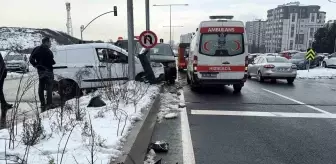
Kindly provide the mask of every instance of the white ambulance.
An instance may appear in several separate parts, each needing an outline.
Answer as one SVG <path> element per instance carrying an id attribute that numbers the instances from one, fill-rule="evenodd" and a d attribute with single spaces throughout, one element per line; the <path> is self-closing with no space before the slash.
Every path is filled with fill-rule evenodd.
<path id="1" fill-rule="evenodd" d="M 234 16 L 210 16 L 210 20 L 201 22 L 194 35 L 190 45 L 190 49 L 188 57 L 187 76 L 188 83 L 191 87 L 192 90 L 202 86 L 209 85 L 233 85 L 234 91 L 239 93 L 246 81 L 247 77 L 248 54 L 246 36 L 244 25 L 243 21 L 237 21 L 231 20 Z"/>

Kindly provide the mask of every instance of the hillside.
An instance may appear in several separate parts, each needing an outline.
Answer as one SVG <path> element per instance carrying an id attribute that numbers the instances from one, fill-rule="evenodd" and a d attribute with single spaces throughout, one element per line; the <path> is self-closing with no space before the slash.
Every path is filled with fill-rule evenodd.
<path id="1" fill-rule="evenodd" d="M 60 45 L 77 44 L 81 41 L 80 40 L 65 33 L 60 31 L 56 31 L 48 29 L 38 29 L 30 28 L 10 27 L 0 27 L 0 51 L 5 51 L 13 48 L 13 46 L 23 53 L 30 53 L 33 47 L 34 47 L 41 44 L 41 41 L 43 37 L 50 37 L 52 40 L 52 44 L 53 46 Z"/>

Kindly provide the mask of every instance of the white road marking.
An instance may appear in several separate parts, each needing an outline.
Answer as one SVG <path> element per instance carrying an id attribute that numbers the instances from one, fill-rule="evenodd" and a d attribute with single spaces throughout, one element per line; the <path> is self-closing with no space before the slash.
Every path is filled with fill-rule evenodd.
<path id="1" fill-rule="evenodd" d="M 269 90 L 263 88 L 263 90 L 276 95 L 286 99 L 302 105 L 305 105 L 307 107 L 315 110 L 325 114 L 329 114 L 332 115 L 332 113 L 328 112 L 316 107 L 309 105 L 306 104 L 302 102 L 289 97 L 283 95 Z"/>
<path id="2" fill-rule="evenodd" d="M 264 117 L 273 117 L 292 118 L 336 118 L 336 114 L 332 114 L 316 113 L 298 113 L 278 112 L 268 112 L 248 111 L 232 111 L 214 110 L 191 110 L 191 114 L 196 115 L 212 115 L 231 116 L 245 116 Z"/>
<path id="3" fill-rule="evenodd" d="M 187 109 L 185 108 L 183 108 L 181 112 L 181 133 L 182 139 L 183 157 L 183 163 L 186 164 L 196 164 L 195 159 L 192 142 L 190 131 L 189 123 L 188 120 Z M 182 90 L 181 89 L 180 102 L 185 103 L 184 95 Z"/>

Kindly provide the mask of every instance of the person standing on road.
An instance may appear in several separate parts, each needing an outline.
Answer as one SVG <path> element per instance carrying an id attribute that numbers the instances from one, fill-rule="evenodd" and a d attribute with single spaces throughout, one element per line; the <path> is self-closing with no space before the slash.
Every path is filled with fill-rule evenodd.
<path id="1" fill-rule="evenodd" d="M 34 48 L 32 52 L 29 60 L 32 65 L 37 69 L 39 77 L 39 80 L 38 93 L 41 105 L 41 108 L 42 112 L 43 112 L 48 109 L 52 108 L 52 92 L 54 75 L 53 72 L 53 65 L 56 64 L 54 60 L 54 57 L 52 51 L 50 50 L 51 44 L 50 38 L 46 37 L 42 39 L 42 43 L 41 45 Z M 44 90 L 46 89 L 47 91 L 47 103 L 45 103 Z"/>
<path id="2" fill-rule="evenodd" d="M 0 98 L 1 108 L 1 112 L 5 112 L 4 111 L 9 109 L 13 107 L 13 105 L 12 104 L 8 104 L 6 100 L 5 99 L 4 95 L 3 90 L 4 81 L 7 75 L 7 71 L 5 63 L 3 58 L 0 52 Z"/>

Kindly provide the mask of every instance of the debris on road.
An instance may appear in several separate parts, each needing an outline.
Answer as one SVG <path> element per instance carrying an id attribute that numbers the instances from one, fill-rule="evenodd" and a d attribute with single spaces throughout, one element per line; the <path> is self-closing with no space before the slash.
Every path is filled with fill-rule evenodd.
<path id="1" fill-rule="evenodd" d="M 106 104 L 101 98 L 101 96 L 96 96 L 92 98 L 89 103 L 87 107 L 101 107 L 106 106 Z"/>
<path id="2" fill-rule="evenodd" d="M 167 119 L 172 119 L 177 117 L 179 115 L 176 113 L 169 113 L 165 115 L 164 118 Z"/>
<path id="3" fill-rule="evenodd" d="M 149 145 L 149 149 L 153 149 L 156 153 L 164 153 L 168 152 L 169 148 L 169 143 L 162 141 L 155 141 L 157 142 L 152 143 Z"/>
<path id="4" fill-rule="evenodd" d="M 168 120 L 171 115 L 168 115 L 168 114 L 172 113 L 176 113 L 176 116 L 176 117 L 173 116 L 175 115 L 172 115 L 174 119 L 177 117 L 177 113 L 175 112 L 179 112 L 180 111 L 178 107 L 179 101 L 179 97 L 175 94 L 171 94 L 173 93 L 166 92 L 161 95 L 161 105 L 160 110 L 158 114 L 158 121 L 161 122 L 163 118 L 166 118 L 167 120 L 166 116 L 167 114 L 168 116 Z"/>
<path id="5" fill-rule="evenodd" d="M 180 103 L 178 107 L 181 108 L 182 108 L 186 107 L 185 103 Z"/>

